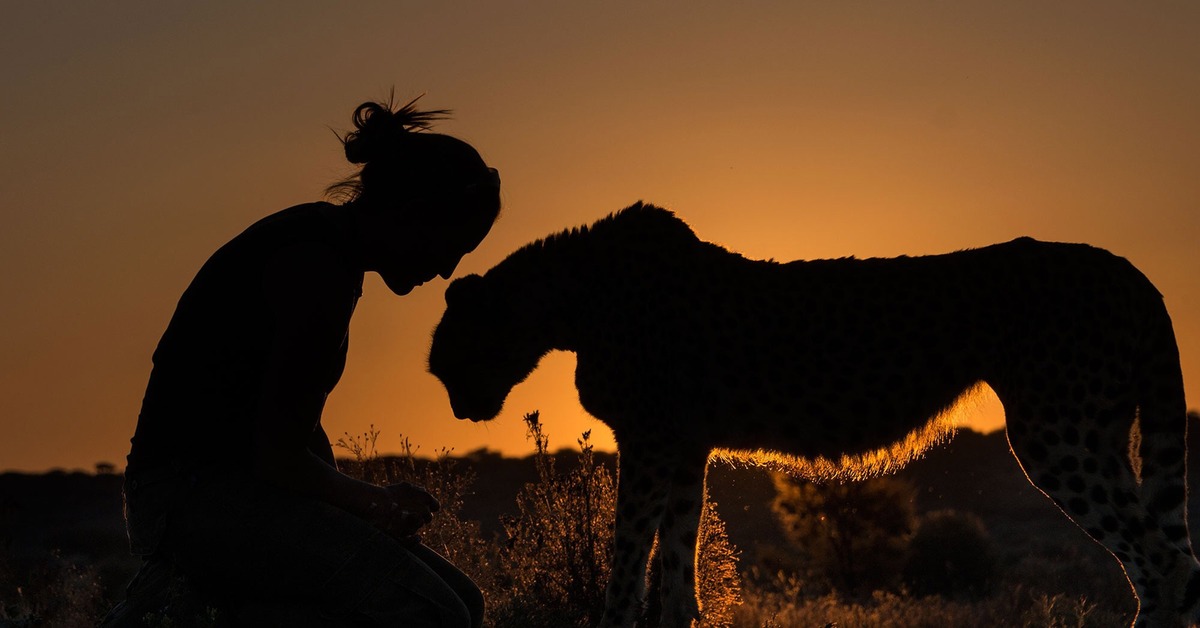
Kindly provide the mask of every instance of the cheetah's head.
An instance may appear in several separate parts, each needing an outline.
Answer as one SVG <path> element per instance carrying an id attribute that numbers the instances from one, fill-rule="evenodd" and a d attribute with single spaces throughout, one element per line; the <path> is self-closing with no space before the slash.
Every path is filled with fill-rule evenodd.
<path id="1" fill-rule="evenodd" d="M 457 418 L 478 421 L 491 420 L 499 414 L 510 391 L 531 373 L 546 350 L 537 348 L 533 326 L 520 312 L 520 304 L 491 286 L 483 276 L 471 275 L 455 280 L 446 291 L 447 308 L 434 332 L 428 360 L 428 370 L 441 381 L 448 393 L 453 413 Z"/>

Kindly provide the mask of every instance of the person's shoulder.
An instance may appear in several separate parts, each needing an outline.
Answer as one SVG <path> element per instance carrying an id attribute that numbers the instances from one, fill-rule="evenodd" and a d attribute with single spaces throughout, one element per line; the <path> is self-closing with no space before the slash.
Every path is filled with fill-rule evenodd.
<path id="1" fill-rule="evenodd" d="M 269 280 L 303 279 L 316 287 L 322 285 L 334 286 L 349 283 L 361 282 L 361 272 L 347 254 L 347 237 L 339 232 L 336 222 L 332 217 L 339 208 L 328 203 L 317 202 L 297 205 L 278 211 L 259 220 L 221 248 L 214 256 L 243 268 L 248 264 L 262 267 Z"/>
<path id="2" fill-rule="evenodd" d="M 246 229 L 247 233 L 266 230 L 282 229 L 307 223 L 317 223 L 323 220 L 331 211 L 335 211 L 336 207 L 326 202 L 313 202 L 296 205 L 277 211 L 262 218 L 252 224 Z"/>
<path id="3" fill-rule="evenodd" d="M 263 290 L 269 299 L 286 309 L 305 312 L 315 318 L 348 315 L 361 292 L 362 275 L 347 267 L 342 256 L 333 246 L 326 242 L 309 240 L 300 240 L 286 245 L 275 251 L 266 261 L 263 273 Z"/>
<path id="4" fill-rule="evenodd" d="M 247 228 L 229 244 L 254 249 L 267 254 L 268 259 L 282 256 L 303 255 L 314 256 L 319 259 L 331 255 L 337 255 L 341 238 L 336 235 L 332 218 L 338 208 L 328 203 L 318 202 L 297 205 L 278 211 L 262 218 Z"/>

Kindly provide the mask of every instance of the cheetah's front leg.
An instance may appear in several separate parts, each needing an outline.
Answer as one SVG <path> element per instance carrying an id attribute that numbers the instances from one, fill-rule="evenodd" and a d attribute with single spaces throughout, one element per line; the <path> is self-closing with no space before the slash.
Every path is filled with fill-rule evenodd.
<path id="1" fill-rule="evenodd" d="M 654 535 L 662 517 L 671 479 L 671 472 L 659 453 L 662 449 L 636 445 L 619 447 L 617 503 L 612 564 L 606 595 L 605 611 L 601 624 L 604 628 L 632 628 L 641 610 L 644 595 L 646 566 Z"/>

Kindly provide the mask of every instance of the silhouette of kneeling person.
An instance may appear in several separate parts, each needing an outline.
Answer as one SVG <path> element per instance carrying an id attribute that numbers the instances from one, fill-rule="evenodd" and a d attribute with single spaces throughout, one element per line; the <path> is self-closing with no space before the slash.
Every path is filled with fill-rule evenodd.
<path id="1" fill-rule="evenodd" d="M 498 176 L 465 141 L 428 131 L 447 111 L 419 111 L 412 101 L 396 109 L 389 103 L 364 103 L 354 111 L 355 130 L 341 138 L 349 161 L 363 166 L 356 176 L 329 188 L 349 199 L 341 205 L 320 202 L 288 208 L 256 223 L 221 248 L 206 262 L 183 295 L 153 357 L 153 366 L 128 459 L 125 486 L 127 524 L 132 551 L 146 559 L 124 602 L 107 617 L 105 626 L 141 625 L 154 591 L 165 581 L 180 578 L 222 608 L 271 607 L 293 614 L 262 620 L 233 620 L 244 624 L 352 626 L 481 626 L 483 595 L 469 578 L 415 537 L 439 506 L 425 490 L 409 484 L 380 487 L 353 479 L 337 471 L 330 443 L 320 424 L 323 404 L 343 372 L 348 344 L 348 327 L 367 271 L 378 272 L 390 290 L 401 296 L 435 277 L 449 278 L 463 256 L 478 247 L 500 212 Z"/>

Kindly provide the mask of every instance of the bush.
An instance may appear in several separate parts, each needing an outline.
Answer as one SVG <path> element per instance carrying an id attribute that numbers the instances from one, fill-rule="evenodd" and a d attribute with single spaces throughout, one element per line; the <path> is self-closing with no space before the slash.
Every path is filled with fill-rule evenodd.
<path id="1" fill-rule="evenodd" d="M 565 474 L 559 471 L 536 412 L 525 416 L 536 451 L 537 482 L 526 485 L 517 498 L 518 514 L 502 520 L 507 538 L 497 564 L 497 589 L 486 592 L 491 603 L 488 613 L 495 627 L 552 627 L 595 624 L 602 614 L 612 555 L 616 492 L 614 478 L 609 470 L 595 460 L 587 431 L 577 442 L 580 448 L 577 467 Z M 700 524 L 697 587 L 704 618 L 701 626 L 731 626 L 734 608 L 741 602 L 736 550 L 729 541 L 713 503 L 706 501 Z"/>
<path id="2" fill-rule="evenodd" d="M 418 450 L 407 438 L 401 437 L 401 456 L 393 458 L 383 458 L 378 455 L 376 445 L 380 432 L 372 425 L 368 431 L 359 436 L 346 435 L 334 444 L 353 455 L 353 460 L 339 466 L 344 473 L 361 480 L 382 485 L 409 482 L 426 489 L 442 506 L 431 523 L 420 530 L 422 543 L 441 554 L 470 577 L 486 591 L 495 577 L 496 547 L 484 541 L 479 522 L 464 520 L 461 516 L 464 497 L 475 480 L 474 472 L 459 468 L 457 460 L 451 457 L 452 450 L 444 449 L 437 451 L 432 459 L 421 459 L 416 456 Z"/>
<path id="3" fill-rule="evenodd" d="M 824 581 L 829 589 L 853 595 L 861 595 L 898 585 L 906 548 L 915 525 L 914 490 L 909 484 L 893 478 L 881 477 L 856 482 L 816 484 L 776 473 L 774 477 L 777 494 L 772 507 L 789 541 L 799 552 L 810 577 Z"/>
<path id="4" fill-rule="evenodd" d="M 29 580 L 21 586 L 3 580 L 8 580 L 0 575 L 0 626 L 18 628 L 38 626 L 53 626 L 69 628 L 94 626 L 107 609 L 107 602 L 104 598 L 95 567 L 68 560 L 54 552 L 45 563 L 28 574 Z M 4 557 L 0 555 L 0 574 L 8 571 Z"/>
<path id="5" fill-rule="evenodd" d="M 355 477 L 380 484 L 408 481 L 426 488 L 443 507 L 421 534 L 424 543 L 450 559 L 482 587 L 488 606 L 487 624 L 495 628 L 528 628 L 591 625 L 602 616 L 612 554 L 616 488 L 612 472 L 594 456 L 589 431 L 580 436 L 576 463 L 568 472 L 560 470 L 536 411 L 524 417 L 535 448 L 536 481 L 526 485 L 516 497 L 516 514 L 502 516 L 503 538 L 491 544 L 482 538 L 478 522 L 464 522 L 459 517 L 464 496 L 475 474 L 459 471 L 445 449 L 432 461 L 419 460 L 407 440 L 402 441 L 403 456 L 389 460 L 376 455 L 377 430 L 339 439 L 337 444 L 355 457 L 344 470 Z M 730 626 L 734 608 L 741 602 L 736 550 L 729 541 L 713 503 L 706 501 L 700 528 L 697 587 L 704 614 L 703 626 Z"/>
<path id="6" fill-rule="evenodd" d="M 736 610 L 742 603 L 741 577 L 738 568 L 740 551 L 728 540 L 724 523 L 717 514 L 717 503 L 709 500 L 706 492 L 699 533 L 699 550 L 697 560 L 697 592 L 701 605 L 703 619 L 701 626 L 732 626 Z"/>
<path id="7" fill-rule="evenodd" d="M 596 621 L 602 613 L 612 551 L 612 532 L 615 508 L 615 483 L 610 472 L 594 459 L 588 431 L 578 441 L 580 449 L 577 467 L 566 474 L 557 470 L 555 457 L 548 453 L 548 438 L 541 429 L 537 412 L 524 417 L 536 449 L 535 459 L 538 481 L 525 486 L 517 498 L 517 514 L 504 517 L 502 523 L 506 538 L 501 549 L 493 591 L 487 591 L 490 602 L 489 614 L 497 626 L 559 626 Z"/>
<path id="8" fill-rule="evenodd" d="M 910 590 L 917 595 L 940 595 L 952 597 L 977 597 L 986 593 L 995 580 L 997 566 L 994 548 L 982 521 L 975 515 L 948 510 L 930 512 L 922 518 L 909 544 L 908 556 L 904 571 L 904 579 Z"/>

